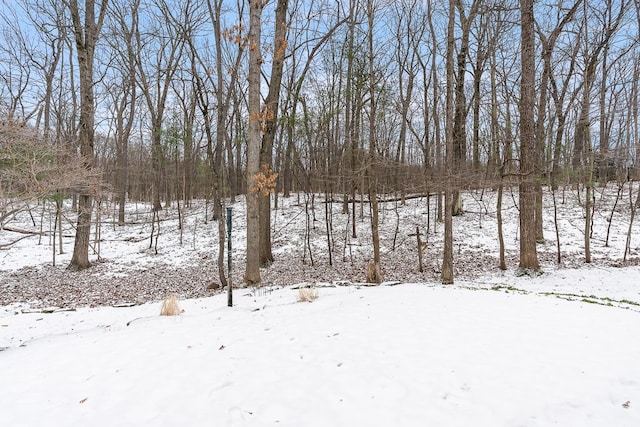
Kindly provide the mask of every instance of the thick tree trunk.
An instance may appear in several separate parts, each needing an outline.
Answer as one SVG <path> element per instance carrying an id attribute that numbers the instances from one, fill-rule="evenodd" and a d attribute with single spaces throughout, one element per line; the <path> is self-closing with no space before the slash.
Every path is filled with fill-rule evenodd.
<path id="1" fill-rule="evenodd" d="M 78 6 L 77 0 L 71 0 L 68 4 L 72 19 L 75 37 L 80 79 L 80 96 L 81 102 L 79 126 L 79 139 L 80 151 L 86 168 L 91 169 L 94 165 L 94 123 L 95 117 L 93 87 L 93 66 L 96 41 L 99 35 L 107 5 L 107 0 L 102 1 L 97 24 L 95 13 L 95 0 L 85 0 L 84 10 L 84 25 L 81 19 L 81 10 Z M 91 265 L 88 258 L 92 210 L 92 193 L 97 190 L 90 187 L 88 182 L 86 187 L 82 188 L 79 200 L 77 225 L 72 258 L 68 267 L 69 269 L 78 270 L 87 268 Z"/>
<path id="2" fill-rule="evenodd" d="M 287 45 L 286 36 L 286 21 L 288 0 L 278 0 L 275 15 L 275 30 L 274 53 L 268 92 L 265 102 L 265 130 L 262 140 L 262 145 L 260 153 L 260 165 L 267 165 L 270 169 L 272 165 L 273 144 L 277 128 L 277 123 L 281 83 L 283 72 L 283 67 Z M 259 194 L 259 203 L 260 265 L 269 265 L 273 260 L 271 240 L 271 194 Z"/>
<path id="3" fill-rule="evenodd" d="M 91 266 L 88 256 L 88 251 L 90 240 L 90 235 L 92 211 L 92 206 L 93 200 L 91 195 L 85 194 L 80 194 L 78 201 L 78 216 L 72 257 L 68 268 L 71 270 L 80 270 L 85 269 Z"/>
<path id="4" fill-rule="evenodd" d="M 520 222 L 520 269 L 538 271 L 539 265 L 537 256 L 535 219 L 535 164 L 536 160 L 534 111 L 535 105 L 535 58 L 533 0 L 520 0 L 521 22 L 521 62 L 522 66 L 521 89 L 519 109 L 520 117 L 520 171 L 519 194 Z"/>
<path id="5" fill-rule="evenodd" d="M 249 284 L 257 284 L 261 283 L 260 270 L 259 196 L 255 178 L 259 172 L 259 167 L 261 140 L 260 82 L 261 66 L 262 61 L 261 50 L 261 24 L 262 2 L 250 0 L 250 9 L 249 52 L 248 93 L 248 111 L 249 117 L 247 151 L 247 160 L 246 183 L 247 247 L 245 281 Z"/>
<path id="6" fill-rule="evenodd" d="M 469 16 L 465 16 L 464 7 L 461 2 L 456 2 L 462 32 L 460 35 L 460 45 L 456 56 L 455 95 L 453 133 L 452 137 L 453 149 L 453 173 L 455 182 L 452 191 L 452 203 L 451 207 L 453 216 L 462 215 L 464 212 L 460 192 L 460 187 L 464 181 L 469 182 L 469 177 L 465 176 L 467 172 L 467 147 L 466 134 L 467 104 L 466 100 L 465 87 L 467 72 L 467 58 L 469 50 L 469 40 L 471 28 L 471 24 L 475 18 L 479 1 L 474 0 L 470 6 Z"/>

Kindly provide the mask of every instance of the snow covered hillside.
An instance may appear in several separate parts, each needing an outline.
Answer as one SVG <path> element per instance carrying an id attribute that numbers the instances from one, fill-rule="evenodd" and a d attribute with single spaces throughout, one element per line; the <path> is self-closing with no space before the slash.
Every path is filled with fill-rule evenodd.
<path id="1" fill-rule="evenodd" d="M 217 280 L 217 228 L 203 202 L 195 202 L 191 208 L 182 207 L 182 230 L 178 225 L 178 212 L 175 205 L 162 211 L 158 244 L 150 248 L 151 220 L 150 206 L 137 203 L 127 206 L 127 226 L 115 226 L 116 206 L 103 202 L 100 211 L 101 224 L 97 240 L 93 241 L 89 256 L 96 264 L 91 270 L 78 273 L 65 271 L 73 248 L 73 221 L 63 221 L 63 255 L 56 245 L 55 266 L 53 240 L 48 230 L 53 229 L 51 204 L 36 207 L 9 218 L 0 229 L 0 305 L 17 303 L 31 307 L 70 307 L 144 303 L 159 300 L 171 292 L 186 298 L 202 297 L 214 295 L 206 286 Z M 323 195 L 311 196 L 302 194 L 288 199 L 280 198 L 272 216 L 274 263 L 262 272 L 263 285 L 287 285 L 300 282 L 347 280 L 353 282 L 365 282 L 366 265 L 372 258 L 368 205 L 356 206 L 356 238 L 352 236 L 351 215 L 343 215 L 340 201 L 326 205 Z M 435 201 L 421 197 L 408 199 L 405 206 L 398 201 L 380 203 L 381 266 L 384 280 L 408 282 L 439 282 L 442 259 L 443 225 L 436 221 Z M 496 220 L 496 193 L 488 190 L 464 192 L 465 215 L 454 218 L 454 266 L 456 278 L 482 280 L 502 273 L 498 270 L 498 244 Z M 560 239 L 561 265 L 556 264 L 557 251 L 553 204 L 550 195 L 545 200 L 545 243 L 537 246 L 542 269 L 549 273 L 559 269 L 584 267 L 584 213 L 578 201 L 585 196 L 566 189 L 557 194 L 557 222 Z M 606 268 L 622 265 L 630 217 L 629 189 L 625 186 L 617 201 L 615 184 L 605 188 L 597 187 L 593 218 L 591 251 L 594 265 Z M 503 202 L 504 230 L 508 276 L 517 268 L 519 247 L 517 193 L 506 190 Z M 241 284 L 245 259 L 244 203 L 240 200 L 233 205 L 233 282 Z M 640 224 L 637 220 L 632 228 L 626 265 L 638 265 L 640 258 Z M 421 241 L 425 243 L 423 273 L 418 268 L 416 229 L 420 231 Z M 65 217 L 73 220 L 74 213 L 67 210 Z M 333 251 L 329 265 L 329 242 Z"/>
<path id="2" fill-rule="evenodd" d="M 316 195 L 315 211 L 305 208 L 305 198 L 282 200 L 273 217 L 275 263 L 263 271 L 264 288 L 234 290 L 234 307 L 227 307 L 227 297 L 205 288 L 216 276 L 216 226 L 206 220 L 202 204 L 186 210 L 181 239 L 175 209 L 164 210 L 157 255 L 149 246 L 149 215 L 147 207 L 130 205 L 126 227 L 109 224 L 112 208 L 104 207 L 99 249 L 101 261 L 89 271 L 73 273 L 64 270 L 72 248 L 70 224 L 65 225 L 64 255 L 57 254 L 54 267 L 50 237 L 12 231 L 37 232 L 41 215 L 47 225 L 49 211 L 40 207 L 9 220 L 0 235 L 0 420 L 7 426 L 177 426 L 551 426 L 640 426 L 640 269 L 638 265 L 638 225 L 633 225 L 627 266 L 621 267 L 629 221 L 628 195 L 614 207 L 615 189 L 599 189 L 594 220 L 592 249 L 594 262 L 587 266 L 582 260 L 582 214 L 574 193 L 568 192 L 558 210 L 562 263 L 557 266 L 553 212 L 547 199 L 546 242 L 538 247 L 544 273 L 534 278 L 517 276 L 517 195 L 505 205 L 505 230 L 509 270 L 498 271 L 494 192 L 465 193 L 466 215 L 454 219 L 457 280 L 453 287 L 438 284 L 442 236 L 431 205 L 428 235 L 426 199 L 410 199 L 404 207 L 395 202 L 381 204 L 384 286 L 364 286 L 364 268 L 370 256 L 368 214 L 357 223 L 358 238 L 348 236 L 349 222 L 337 203 L 331 207 L 333 265 L 329 267 L 323 198 Z M 241 283 L 244 255 L 243 205 L 234 204 L 234 283 Z M 159 316 L 162 297 L 176 292 L 183 312 L 177 316 Z M 424 273 L 417 271 L 416 225 L 427 242 Z M 301 286 L 316 288 L 318 298 L 312 302 L 299 302 Z"/>

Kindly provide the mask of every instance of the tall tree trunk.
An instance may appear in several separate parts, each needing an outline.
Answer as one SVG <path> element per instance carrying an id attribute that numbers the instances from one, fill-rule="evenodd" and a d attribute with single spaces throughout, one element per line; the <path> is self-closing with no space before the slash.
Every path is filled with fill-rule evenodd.
<path id="1" fill-rule="evenodd" d="M 535 127 L 535 166 L 536 176 L 542 177 L 545 161 L 544 156 L 545 150 L 547 111 L 548 98 L 547 93 L 548 81 L 550 77 L 547 68 L 548 61 L 544 58 L 545 55 L 550 55 L 549 49 L 543 50 L 543 60 L 544 64 L 541 82 L 539 86 L 539 98 L 537 111 L 538 115 Z M 543 207 L 543 202 L 542 179 L 536 179 L 534 188 L 535 194 L 535 211 L 534 209 L 536 242 L 544 243 L 543 219 L 542 215 Z"/>
<path id="2" fill-rule="evenodd" d="M 95 12 L 96 0 L 85 0 L 84 11 L 84 24 L 82 23 L 81 12 L 77 0 L 70 0 L 68 4 L 72 19 L 76 44 L 76 50 L 79 68 L 81 104 L 79 126 L 79 138 L 80 152 L 86 168 L 91 169 L 94 165 L 94 151 L 95 113 L 93 87 L 93 72 L 95 47 L 102 25 L 108 1 L 104 0 L 101 2 L 97 23 Z M 78 216 L 73 253 L 68 269 L 79 270 L 90 267 L 88 256 L 92 210 L 92 192 L 97 189 L 87 187 L 82 189 L 78 201 Z"/>
<path id="3" fill-rule="evenodd" d="M 273 144 L 277 128 L 277 122 L 279 106 L 280 91 L 283 72 L 283 66 L 287 47 L 286 32 L 286 23 L 288 0 L 278 0 L 275 13 L 275 32 L 274 49 L 269 88 L 264 107 L 265 116 L 265 131 L 262 138 L 262 145 L 260 153 L 260 165 L 266 165 L 270 169 L 272 165 Z M 260 265 L 267 265 L 273 261 L 271 238 L 271 194 L 259 193 Z"/>
<path id="4" fill-rule="evenodd" d="M 547 117 L 548 95 L 548 88 L 552 77 L 551 58 L 556 42 L 564 27 L 572 18 L 582 0 L 577 0 L 547 38 L 539 30 L 539 36 L 543 48 L 541 58 L 543 62 L 543 68 L 540 86 L 538 106 L 538 116 L 536 126 L 536 172 L 539 177 L 544 170 L 548 178 L 553 171 L 547 171 L 545 155 L 545 140 L 547 137 Z M 535 208 L 536 238 L 537 242 L 544 242 L 542 211 L 542 184 L 541 180 L 536 180 L 535 190 L 536 196 Z"/>
<path id="5" fill-rule="evenodd" d="M 443 260 L 441 274 L 441 281 L 445 284 L 453 284 L 454 280 L 453 269 L 453 229 L 452 225 L 453 207 L 453 197 L 452 172 L 454 161 L 454 95 L 453 91 L 454 79 L 454 68 L 453 59 L 455 28 L 455 17 L 454 0 L 449 0 L 449 14 L 447 36 L 446 63 L 446 77 L 447 81 L 446 90 L 446 103 L 445 134 L 446 149 L 444 167 L 445 176 L 444 231 L 444 239 Z"/>
<path id="6" fill-rule="evenodd" d="M 437 175 L 441 177 L 443 173 L 443 163 L 447 161 L 444 160 L 442 151 L 448 137 L 449 136 L 445 135 L 445 143 L 443 144 L 441 127 L 440 112 L 438 106 L 440 82 L 438 76 L 438 39 L 433 20 L 433 9 L 432 0 L 427 0 L 427 11 L 429 31 L 432 41 L 431 52 L 431 83 L 433 88 L 432 117 L 433 117 L 434 129 L 435 170 Z M 443 206 L 442 199 L 443 189 L 441 180 L 437 187 L 436 202 L 436 221 L 434 221 L 434 229 L 437 222 L 443 222 Z M 424 98 L 425 109 L 427 109 L 428 101 L 428 95 L 425 87 Z M 453 84 L 448 79 L 447 84 Z M 429 176 L 434 176 L 433 171 Z M 450 114 L 445 111 L 445 115 Z M 444 120 L 449 120 L 446 116 Z M 426 168 L 430 168 L 427 163 Z M 448 43 L 446 48 L 449 49 Z M 448 67 L 446 72 L 449 73 Z M 455 19 L 451 16 L 450 19 Z M 426 147 L 427 151 L 430 148 Z"/>
<path id="7" fill-rule="evenodd" d="M 472 148 L 472 164 L 474 175 L 480 170 L 480 127 L 481 87 L 482 76 L 484 69 L 484 57 L 485 53 L 481 51 L 479 47 L 477 55 L 474 73 L 473 86 L 474 90 L 473 101 L 473 125 Z"/>
<path id="8" fill-rule="evenodd" d="M 455 102 L 454 106 L 453 143 L 454 164 L 453 165 L 455 184 L 452 190 L 453 205 L 451 206 L 454 216 L 463 214 L 463 210 L 460 192 L 461 181 L 469 179 L 465 175 L 467 168 L 467 152 L 466 129 L 467 107 L 465 89 L 465 85 L 467 74 L 467 59 L 469 48 L 469 40 L 471 28 L 471 24 L 475 18 L 479 4 L 479 0 L 474 0 L 470 7 L 469 16 L 465 15 L 464 5 L 460 2 L 456 0 L 456 5 L 460 19 L 460 24 L 462 32 L 460 35 L 460 45 L 456 57 L 457 72 L 455 76 Z"/>
<path id="9" fill-rule="evenodd" d="M 129 82 L 125 83 L 127 85 L 123 97 L 117 104 L 116 119 L 117 123 L 115 139 L 117 156 L 116 159 L 116 189 L 119 207 L 118 212 L 118 225 L 122 227 L 125 223 L 125 205 L 126 201 L 128 180 L 129 147 L 129 139 L 134 121 L 136 92 L 135 75 L 132 74 Z"/>
<path id="10" fill-rule="evenodd" d="M 152 178 L 152 208 L 155 213 L 163 209 L 162 208 L 160 193 L 162 185 L 162 172 L 164 168 L 164 155 L 161 140 L 162 131 L 161 126 L 162 121 L 157 119 L 152 119 L 151 152 Z M 164 105 L 162 105 L 158 115 L 162 117 L 163 113 Z"/>
<path id="11" fill-rule="evenodd" d="M 348 182 L 350 186 L 352 209 L 352 218 L 351 222 L 352 230 L 352 238 L 357 238 L 355 212 L 356 180 L 357 140 L 355 136 L 355 121 L 353 116 L 354 92 L 353 88 L 354 48 L 354 35 L 356 23 L 355 9 L 356 10 L 355 0 L 350 0 L 350 9 L 347 40 L 347 65 L 346 76 L 345 99 L 345 129 L 344 133 L 345 137 L 345 145 L 349 151 L 350 170 Z M 344 212 L 348 214 L 348 203 L 349 197 L 345 194 Z"/>
<path id="12" fill-rule="evenodd" d="M 534 119 L 535 97 L 535 60 L 533 0 L 520 0 L 521 24 L 521 62 L 522 70 L 519 111 L 520 115 L 520 168 L 519 191 L 520 225 L 520 269 L 538 271 L 539 267 L 536 244 L 535 215 L 535 164 L 536 160 L 535 143 L 535 124 Z"/>
<path id="13" fill-rule="evenodd" d="M 188 207 L 191 206 L 194 159 L 193 153 L 194 151 L 194 127 L 197 102 L 196 95 L 192 92 L 189 96 L 188 106 L 185 106 L 184 116 L 185 130 L 183 144 L 183 155 L 184 161 L 182 174 L 183 176 L 183 194 L 184 206 Z M 190 90 L 195 91 L 195 83 Z"/>
<path id="14" fill-rule="evenodd" d="M 226 224 L 224 216 L 224 202 L 223 198 L 224 178 L 222 159 L 226 140 L 228 114 L 231 102 L 235 95 L 239 69 L 243 51 L 242 45 L 238 45 L 238 51 L 228 85 L 225 89 L 224 81 L 222 39 L 221 12 L 223 0 L 207 1 L 207 5 L 214 29 L 216 59 L 215 64 L 217 83 L 215 91 L 217 105 L 216 112 L 216 128 L 214 141 L 211 126 L 210 108 L 204 87 L 204 82 L 199 77 L 196 81 L 198 90 L 198 100 L 204 119 L 205 129 L 207 137 L 207 155 L 212 178 L 212 189 L 214 216 L 218 224 L 218 255 L 217 260 L 218 274 L 222 287 L 227 286 L 229 282 L 225 274 L 224 263 L 226 236 Z M 231 172 L 233 168 L 233 158 L 230 144 L 228 144 L 228 167 Z M 236 182 L 235 177 L 230 173 L 232 183 Z M 197 50 L 197 46 L 191 45 L 192 50 Z M 202 67 L 206 67 L 206 63 L 202 63 Z M 236 190 L 232 190 L 234 196 Z M 215 150 L 213 146 L 215 141 Z"/>
<path id="15" fill-rule="evenodd" d="M 371 222 L 373 253 L 373 260 L 375 273 L 369 280 L 376 283 L 381 283 L 382 279 L 380 261 L 379 218 L 377 195 L 377 188 L 376 159 L 377 155 L 376 142 L 376 93 L 375 88 L 376 84 L 375 67 L 375 58 L 373 38 L 374 27 L 373 29 L 374 15 L 373 0 L 367 0 L 367 6 L 368 28 L 368 43 L 369 89 L 370 104 L 369 121 L 369 160 L 367 168 L 368 185 L 371 213 Z"/>
<path id="16" fill-rule="evenodd" d="M 640 60 L 636 58 L 634 65 L 631 101 L 629 108 L 633 118 L 632 123 L 633 135 L 640 135 L 640 116 L 639 112 L 640 108 Z M 638 169 L 640 166 L 640 138 L 637 138 L 634 144 L 635 152 L 635 158 L 633 159 L 634 163 L 633 170 L 628 173 L 632 179 L 638 179 Z M 640 4 L 637 8 L 638 12 L 638 23 L 640 26 Z"/>
<path id="17" fill-rule="evenodd" d="M 120 94 L 112 94 L 117 108 L 117 126 L 116 130 L 117 158 L 116 168 L 117 172 L 117 184 L 116 189 L 118 197 L 118 225 L 122 227 L 125 223 L 125 207 L 129 176 L 129 138 L 135 121 L 137 93 L 136 74 L 136 51 L 134 45 L 134 31 L 136 27 L 138 18 L 138 5 L 140 0 L 135 0 L 132 4 L 131 25 L 124 15 L 119 18 L 119 26 L 127 51 L 122 53 L 122 57 L 124 72 L 128 72 L 128 78 L 123 81 L 123 91 L 122 98 L 118 98 Z"/>
<path id="18" fill-rule="evenodd" d="M 259 172 L 261 136 L 260 85 L 262 56 L 261 51 L 261 16 L 263 8 L 262 1 L 250 0 L 249 59 L 248 86 L 248 109 L 249 119 L 248 130 L 246 184 L 247 246 L 245 280 L 248 284 L 257 284 L 261 283 L 260 270 L 259 197 L 257 189 L 257 183 L 255 179 Z"/>

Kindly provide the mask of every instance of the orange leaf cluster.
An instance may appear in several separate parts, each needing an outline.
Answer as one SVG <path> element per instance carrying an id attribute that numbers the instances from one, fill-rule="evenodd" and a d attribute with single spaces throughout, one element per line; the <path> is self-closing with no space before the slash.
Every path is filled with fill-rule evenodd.
<path id="1" fill-rule="evenodd" d="M 233 43 L 237 44 L 243 48 L 248 44 L 248 36 L 243 35 L 245 27 L 241 25 L 235 25 L 229 29 L 224 29 L 222 32 L 222 37 L 226 40 Z"/>
<path id="2" fill-rule="evenodd" d="M 278 176 L 278 173 L 273 171 L 268 164 L 264 163 L 261 167 L 261 171 L 253 176 L 255 184 L 251 187 L 251 191 L 255 193 L 260 192 L 262 195 L 267 196 L 275 192 L 276 184 L 276 180 Z"/>
<path id="3" fill-rule="evenodd" d="M 275 115 L 273 108 L 269 105 L 263 105 L 262 109 L 261 109 L 260 113 L 252 113 L 250 116 L 250 120 L 258 120 L 260 123 L 261 132 L 264 133 L 266 132 L 266 126 L 268 121 L 274 119 Z"/>

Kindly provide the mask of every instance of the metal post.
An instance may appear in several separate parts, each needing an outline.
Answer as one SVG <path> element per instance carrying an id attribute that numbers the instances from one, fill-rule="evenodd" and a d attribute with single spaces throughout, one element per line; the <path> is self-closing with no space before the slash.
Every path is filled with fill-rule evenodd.
<path id="1" fill-rule="evenodd" d="M 227 257 L 228 279 L 228 307 L 233 307 L 232 286 L 232 273 L 231 275 L 232 267 L 232 243 L 231 239 L 232 233 L 232 207 L 226 207 L 227 231 Z"/>

